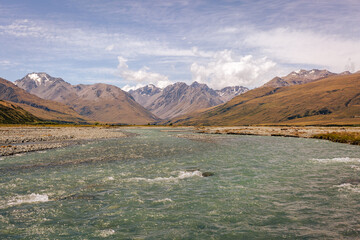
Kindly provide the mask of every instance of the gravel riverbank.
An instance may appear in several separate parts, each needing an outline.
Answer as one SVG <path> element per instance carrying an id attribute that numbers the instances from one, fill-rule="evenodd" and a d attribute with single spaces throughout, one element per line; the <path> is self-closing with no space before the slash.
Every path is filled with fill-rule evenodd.
<path id="1" fill-rule="evenodd" d="M 125 137 L 130 135 L 118 129 L 114 128 L 88 127 L 0 127 L 0 156 L 6 156 L 20 153 L 43 150 L 68 146 L 73 144 L 77 144 L 86 141 L 101 139 L 105 139 Z"/>
<path id="2" fill-rule="evenodd" d="M 220 134 L 225 134 L 248 135 L 273 136 L 295 137 L 308 138 L 312 138 L 316 137 L 316 135 L 333 133 L 340 134 L 360 134 L 360 127 L 286 127 L 254 126 L 243 126 L 241 127 L 201 127 L 196 129 L 197 133 Z"/>

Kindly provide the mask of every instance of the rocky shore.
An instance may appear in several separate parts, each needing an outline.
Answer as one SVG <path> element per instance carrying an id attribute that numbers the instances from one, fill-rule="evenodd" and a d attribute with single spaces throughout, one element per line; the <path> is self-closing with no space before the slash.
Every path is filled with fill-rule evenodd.
<path id="1" fill-rule="evenodd" d="M 294 137 L 309 138 L 317 138 L 318 135 L 335 133 L 336 134 L 353 134 L 360 135 L 360 127 L 298 127 L 288 127 L 266 126 L 241 126 L 237 127 L 200 127 L 195 130 L 199 133 L 218 134 L 223 134 L 246 135 L 274 136 Z"/>
<path id="2" fill-rule="evenodd" d="M 118 129 L 114 128 L 90 127 L 0 127 L 0 156 L 6 156 L 20 153 L 43 150 L 64 147 L 74 144 L 77 144 L 86 141 L 101 139 L 105 139 L 126 137 L 129 135 Z"/>

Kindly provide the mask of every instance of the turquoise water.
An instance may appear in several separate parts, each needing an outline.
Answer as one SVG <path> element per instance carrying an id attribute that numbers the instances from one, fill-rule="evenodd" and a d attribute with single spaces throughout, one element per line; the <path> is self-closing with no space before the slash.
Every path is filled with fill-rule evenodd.
<path id="1" fill-rule="evenodd" d="M 180 132 L 167 132 L 160 129 L 135 129 L 126 131 L 139 134 L 134 137 L 100 141 L 70 147 L 0 158 L 0 239 L 338 239 L 345 238 L 352 239 L 360 237 L 360 147 L 311 139 L 251 136 L 209 135 L 205 141 L 179 138 Z M 214 172 L 214 176 L 202 178 L 202 172 Z"/>

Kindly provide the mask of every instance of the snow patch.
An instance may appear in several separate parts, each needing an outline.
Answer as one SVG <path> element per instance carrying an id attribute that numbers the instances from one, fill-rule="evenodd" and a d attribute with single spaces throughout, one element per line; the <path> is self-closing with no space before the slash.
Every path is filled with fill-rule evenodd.
<path id="1" fill-rule="evenodd" d="M 35 82 L 38 87 L 41 83 L 41 78 L 38 74 L 34 73 L 30 74 L 27 76 L 34 81 L 35 81 Z"/>

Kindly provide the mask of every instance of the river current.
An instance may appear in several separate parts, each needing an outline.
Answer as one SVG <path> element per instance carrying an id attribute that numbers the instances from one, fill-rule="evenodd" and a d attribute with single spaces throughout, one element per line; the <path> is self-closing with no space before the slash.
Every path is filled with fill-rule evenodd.
<path id="1" fill-rule="evenodd" d="M 164 129 L 129 129 L 125 131 L 137 134 L 132 137 L 97 141 L 69 147 L 0 158 L 0 239 L 348 239 L 360 238 L 360 147 L 312 139 L 252 136 L 218 135 L 201 135 Z M 204 172 L 212 172 L 214 176 L 202 177 Z"/>

